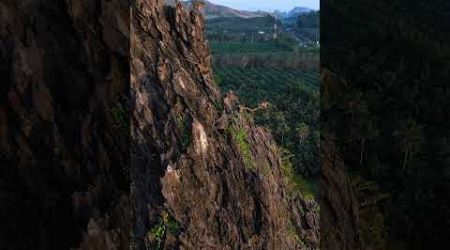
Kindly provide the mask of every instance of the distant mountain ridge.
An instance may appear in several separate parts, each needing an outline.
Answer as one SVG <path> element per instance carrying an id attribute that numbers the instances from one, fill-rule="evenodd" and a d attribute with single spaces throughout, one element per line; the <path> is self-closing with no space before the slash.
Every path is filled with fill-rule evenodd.
<path id="1" fill-rule="evenodd" d="M 225 6 L 212 3 L 208 1 L 204 1 L 206 4 L 204 11 L 205 17 L 208 19 L 230 17 L 235 17 L 248 18 L 261 17 L 269 15 L 275 16 L 279 18 L 284 18 L 295 17 L 301 14 L 310 12 L 314 10 L 304 7 L 296 7 L 288 12 L 284 12 L 276 11 L 272 12 L 258 11 L 253 11 L 239 10 L 235 9 Z M 191 0 L 187 1 L 181 1 L 187 8 L 191 8 L 193 1 Z M 175 5 L 175 0 L 166 0 L 166 4 L 171 6 Z"/>
<path id="2" fill-rule="evenodd" d="M 250 11 L 238 10 L 225 6 L 212 3 L 207 1 L 203 1 L 206 5 L 204 11 L 205 17 L 208 19 L 216 18 L 231 17 L 252 18 L 256 17 L 260 17 L 272 14 L 268 12 L 258 11 Z M 187 8 L 191 8 L 193 1 L 181 1 Z M 172 6 L 175 4 L 175 0 L 166 0 L 166 4 Z"/>
<path id="3" fill-rule="evenodd" d="M 282 12 L 277 10 L 273 12 L 274 15 L 280 18 L 295 18 L 299 16 L 300 15 L 314 11 L 315 10 L 305 7 L 296 7 L 291 10 L 287 12 Z"/>
<path id="4" fill-rule="evenodd" d="M 305 7 L 295 7 L 295 8 L 288 12 L 288 16 L 294 16 L 313 11 L 312 9 Z"/>

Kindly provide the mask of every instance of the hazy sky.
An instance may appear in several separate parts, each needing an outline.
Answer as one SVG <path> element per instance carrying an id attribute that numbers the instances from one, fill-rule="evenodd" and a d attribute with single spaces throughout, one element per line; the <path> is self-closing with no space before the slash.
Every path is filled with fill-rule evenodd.
<path id="1" fill-rule="evenodd" d="M 271 11 L 275 10 L 288 11 L 295 7 L 299 6 L 306 7 L 316 10 L 320 9 L 320 0 L 207 0 L 210 2 L 242 10 L 258 10 Z"/>

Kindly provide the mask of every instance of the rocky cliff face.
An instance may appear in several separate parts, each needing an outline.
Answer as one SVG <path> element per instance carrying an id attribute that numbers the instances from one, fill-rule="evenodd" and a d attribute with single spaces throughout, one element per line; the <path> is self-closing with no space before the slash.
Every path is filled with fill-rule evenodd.
<path id="1" fill-rule="evenodd" d="M 359 219 L 359 205 L 356 197 L 354 188 L 349 178 L 346 173 L 342 160 L 331 136 L 322 135 L 321 146 L 321 191 L 322 195 L 321 200 L 321 211 L 320 215 L 321 221 L 321 248 L 329 250 L 350 249 L 356 250 L 361 249 L 361 237 L 359 229 L 360 224 Z"/>
<path id="2" fill-rule="evenodd" d="M 286 179 L 282 174 L 282 165 L 277 147 L 270 134 L 264 129 L 254 125 L 251 115 L 240 108 L 238 98 L 230 92 L 223 97 L 213 81 L 210 65 L 210 53 L 204 37 L 203 17 L 196 8 L 189 12 L 178 2 L 175 7 L 164 6 L 164 0 L 151 1 L 139 0 L 132 3 L 131 46 L 131 90 L 133 103 L 132 108 L 132 198 L 134 222 L 133 233 L 133 246 L 139 249 L 318 249 L 318 205 L 312 200 L 306 200 L 298 193 L 292 192 Z"/>
<path id="3" fill-rule="evenodd" d="M 287 177 L 282 174 L 282 164 L 276 144 L 267 131 L 254 125 L 250 114 L 245 113 L 232 93 L 222 96 L 212 79 L 209 50 L 203 34 L 203 18 L 196 7 L 189 13 L 179 3 L 174 7 L 165 7 L 162 0 L 133 0 L 130 17 L 129 1 L 80 1 L 70 0 L 40 1 L 36 0 L 20 1 L 7 0 L 0 3 L 0 61 L 2 82 L 0 100 L 0 139 L 1 159 L 0 196 L 2 229 L 0 241 L 0 249 L 128 249 L 131 243 L 132 249 L 318 249 L 318 205 L 312 200 L 304 199 L 300 192 L 294 192 Z"/>
<path id="4" fill-rule="evenodd" d="M 129 91 L 129 5 L 127 1 L 80 1 L 66 0 L 44 1 L 32 0 L 24 1 L 6 0 L 0 2 L 0 89 L 0 213 L 2 224 L 0 236 L 0 249 L 127 249 L 129 244 L 129 230 L 131 222 L 129 210 L 129 137 L 126 107 Z"/>

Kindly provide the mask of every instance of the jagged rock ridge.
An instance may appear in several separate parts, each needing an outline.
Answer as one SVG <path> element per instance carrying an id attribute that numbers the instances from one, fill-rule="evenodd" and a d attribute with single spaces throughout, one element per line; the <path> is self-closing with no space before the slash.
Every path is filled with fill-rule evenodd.
<path id="1" fill-rule="evenodd" d="M 131 45 L 131 91 L 133 103 L 132 108 L 132 202 L 134 221 L 133 234 L 133 248 L 141 249 L 317 249 L 319 238 L 318 206 L 315 201 L 305 199 L 298 193 L 292 194 L 281 172 L 281 161 L 277 147 L 271 136 L 265 129 L 255 126 L 251 116 L 240 110 L 237 97 L 231 93 L 222 96 L 213 80 L 210 64 L 210 53 L 204 37 L 204 21 L 199 9 L 194 5 L 192 11 L 187 11 L 179 1 L 175 7 L 165 6 L 163 0 L 149 1 L 139 0 L 132 3 Z"/>

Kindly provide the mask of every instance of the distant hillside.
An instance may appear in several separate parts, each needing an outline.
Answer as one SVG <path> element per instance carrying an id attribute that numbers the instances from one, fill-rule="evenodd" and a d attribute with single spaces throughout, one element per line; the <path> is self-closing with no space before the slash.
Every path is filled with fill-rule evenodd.
<path id="1" fill-rule="evenodd" d="M 275 21 L 281 27 L 281 23 L 277 22 L 273 17 L 269 16 L 264 16 L 262 17 L 247 18 L 237 17 L 233 17 L 217 18 L 211 19 L 206 22 L 207 26 L 208 32 L 226 32 L 231 33 L 229 32 L 236 33 L 256 33 L 259 31 L 268 32 L 272 32 L 274 27 Z"/>
<path id="2" fill-rule="evenodd" d="M 277 10 L 273 12 L 273 15 L 279 18 L 286 19 L 291 19 L 296 18 L 301 15 L 304 14 L 315 11 L 306 7 L 296 7 L 291 10 L 287 12 L 282 12 Z"/>
<path id="3" fill-rule="evenodd" d="M 203 1 L 207 4 L 204 10 L 205 17 L 208 19 L 219 18 L 231 17 L 252 18 L 257 17 L 261 17 L 271 14 L 266 12 L 260 11 L 246 11 L 238 10 L 228 7 L 220 5 L 215 4 L 207 1 Z M 190 8 L 192 4 L 193 1 L 182 1 L 185 5 L 186 7 Z M 166 0 L 166 4 L 170 5 L 174 5 L 175 1 L 176 0 Z"/>
<path id="4" fill-rule="evenodd" d="M 296 37 L 302 42 L 303 46 L 317 46 L 317 43 L 320 39 L 320 11 L 311 10 L 311 11 L 301 13 L 296 16 L 281 18 L 283 25 L 285 29 Z"/>
<path id="5" fill-rule="evenodd" d="M 299 16 L 299 15 L 313 11 L 314 10 L 304 7 L 295 7 L 295 8 L 288 12 L 287 16 L 290 17 Z"/>

